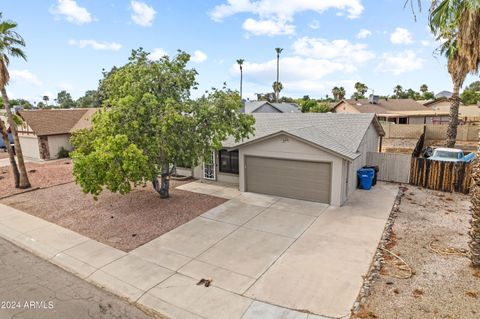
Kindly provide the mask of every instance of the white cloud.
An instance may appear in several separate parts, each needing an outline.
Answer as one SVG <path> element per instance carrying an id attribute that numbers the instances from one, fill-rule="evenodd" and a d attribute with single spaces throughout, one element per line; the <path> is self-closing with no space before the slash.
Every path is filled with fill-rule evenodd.
<path id="1" fill-rule="evenodd" d="M 215 6 L 209 14 L 212 20 L 219 22 L 230 16 L 240 13 L 249 13 L 259 17 L 256 19 L 249 18 L 243 23 L 243 27 L 250 27 L 248 31 L 255 35 L 289 35 L 294 34 L 295 27 L 293 24 L 295 14 L 308 11 L 313 11 L 319 14 L 329 9 L 335 9 L 341 12 L 346 12 L 349 18 L 356 18 L 360 16 L 364 8 L 360 0 L 283 0 L 278 0 L 274 1 L 268 0 L 226 0 L 227 2 L 223 4 Z M 275 31 L 268 32 L 264 29 L 269 26 L 273 27 Z"/>
<path id="2" fill-rule="evenodd" d="M 416 55 L 414 51 L 410 50 L 405 50 L 405 51 L 394 53 L 385 53 L 381 55 L 380 62 L 376 67 L 376 71 L 381 72 L 390 73 L 394 75 L 398 75 L 407 72 L 422 69 L 425 61 L 421 58 Z"/>
<path id="3" fill-rule="evenodd" d="M 409 44 L 413 43 L 413 38 L 411 34 L 408 29 L 397 27 L 393 33 L 391 33 L 390 38 L 391 43 L 396 44 Z"/>
<path id="4" fill-rule="evenodd" d="M 264 20 L 256 20 L 251 18 L 247 18 L 243 24 L 243 28 L 250 33 L 257 36 L 262 35 L 272 36 L 281 35 L 291 35 L 295 34 L 295 26 L 290 24 L 285 20 L 278 20 L 274 19 Z"/>
<path id="5" fill-rule="evenodd" d="M 207 55 L 203 52 L 198 50 L 197 49 L 191 57 L 191 61 L 197 63 L 201 63 L 207 60 Z"/>
<path id="6" fill-rule="evenodd" d="M 42 82 L 37 78 L 37 76 L 28 70 L 24 69 L 25 70 L 10 70 L 9 73 L 11 77 L 12 81 L 19 82 L 36 86 L 41 86 Z"/>
<path id="7" fill-rule="evenodd" d="M 150 54 L 149 55 L 149 59 L 153 60 L 157 60 L 163 57 L 168 55 L 168 53 L 164 50 L 160 48 L 154 48 Z"/>
<path id="8" fill-rule="evenodd" d="M 104 50 L 117 51 L 121 49 L 122 45 L 118 43 L 114 42 L 98 42 L 95 40 L 75 40 L 71 39 L 67 44 L 81 48 L 90 47 L 95 50 Z"/>
<path id="9" fill-rule="evenodd" d="M 86 24 L 92 22 L 92 16 L 87 9 L 78 5 L 75 0 L 58 0 L 57 5 L 52 8 L 50 12 L 58 16 L 62 16 L 68 21 L 72 23 L 79 24 Z"/>
<path id="10" fill-rule="evenodd" d="M 319 29 L 320 25 L 319 21 L 317 20 L 313 20 L 309 25 L 310 28 L 315 30 Z"/>
<path id="11" fill-rule="evenodd" d="M 429 46 L 431 44 L 430 41 L 426 40 L 422 40 L 421 42 L 422 46 Z"/>
<path id="12" fill-rule="evenodd" d="M 329 41 L 325 39 L 304 37 L 295 41 L 293 45 L 294 53 L 301 56 L 328 59 L 350 63 L 363 63 L 374 58 L 375 54 L 367 49 L 367 45 L 363 44 L 354 44 L 346 40 L 341 39 L 337 40 Z"/>
<path id="13" fill-rule="evenodd" d="M 131 18 L 135 24 L 145 27 L 150 26 L 151 26 L 153 22 L 156 12 L 153 7 L 150 6 L 143 2 L 139 1 L 131 1 L 131 8 L 133 12 L 131 16 Z"/>
<path id="14" fill-rule="evenodd" d="M 73 85 L 70 84 L 65 82 L 59 82 L 58 81 L 57 86 L 60 90 L 72 91 L 74 89 Z"/>
<path id="15" fill-rule="evenodd" d="M 366 38 L 372 35 L 372 32 L 370 30 L 366 29 L 361 29 L 357 35 L 357 38 L 362 39 Z"/>

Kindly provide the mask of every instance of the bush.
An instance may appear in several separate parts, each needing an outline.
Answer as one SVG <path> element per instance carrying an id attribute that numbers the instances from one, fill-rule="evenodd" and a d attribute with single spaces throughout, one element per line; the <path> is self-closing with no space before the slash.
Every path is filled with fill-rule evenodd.
<path id="1" fill-rule="evenodd" d="M 60 158 L 66 158 L 70 157 L 70 152 L 63 147 L 61 147 L 57 154 L 57 157 Z"/>

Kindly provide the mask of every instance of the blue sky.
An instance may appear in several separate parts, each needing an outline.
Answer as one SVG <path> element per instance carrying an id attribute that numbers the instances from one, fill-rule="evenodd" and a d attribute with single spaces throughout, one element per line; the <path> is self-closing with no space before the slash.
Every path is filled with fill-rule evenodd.
<path id="1" fill-rule="evenodd" d="M 275 78 L 275 46 L 284 48 L 281 58 L 280 72 L 284 90 L 281 95 L 296 97 L 307 95 L 319 97 L 331 94 L 332 86 L 344 86 L 349 97 L 353 92 L 353 84 L 358 81 L 364 82 L 378 94 L 391 94 L 396 84 L 417 89 L 425 82 L 434 92 L 451 89 L 451 81 L 446 69 L 446 60 L 433 54 L 437 44 L 428 31 L 425 12 L 429 1 L 424 1 L 424 12 L 418 13 L 416 23 L 410 10 L 403 7 L 404 0 L 178 0 L 174 1 L 158 0 L 101 0 L 3 0 L 2 7 L 4 18 L 16 21 L 19 25 L 18 30 L 26 40 L 27 63 L 16 59 L 10 65 L 12 80 L 7 89 L 12 97 L 39 101 L 43 95 L 55 96 L 58 91 L 66 88 L 76 99 L 87 90 L 96 88 L 103 69 L 124 65 L 133 48 L 143 47 L 155 57 L 164 54 L 174 55 L 177 49 L 185 50 L 193 56 L 189 65 L 198 71 L 199 91 L 191 93 L 195 96 L 212 87 L 221 87 L 224 81 L 232 89 L 239 88 L 239 72 L 235 60 L 244 57 L 244 97 L 254 97 L 254 93 L 272 91 L 271 85 Z M 470 76 L 466 84 L 476 79 Z"/>

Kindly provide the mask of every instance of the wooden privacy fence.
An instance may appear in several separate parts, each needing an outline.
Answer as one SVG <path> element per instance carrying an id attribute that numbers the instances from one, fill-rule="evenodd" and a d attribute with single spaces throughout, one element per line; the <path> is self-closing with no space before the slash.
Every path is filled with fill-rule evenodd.
<path id="1" fill-rule="evenodd" d="M 411 164 L 410 165 L 411 156 L 407 154 L 393 153 L 389 153 L 367 152 L 367 158 L 366 163 L 370 166 L 374 165 L 379 167 L 379 171 L 377 176 L 378 180 L 392 182 L 409 183 L 410 170 Z"/>
<path id="2" fill-rule="evenodd" d="M 460 162 L 459 163 L 428 160 L 424 158 L 411 157 L 410 179 L 409 183 L 415 185 L 435 190 L 451 192 L 460 192 L 466 194 L 469 192 L 471 181 L 471 176 L 472 166 L 470 163 Z"/>

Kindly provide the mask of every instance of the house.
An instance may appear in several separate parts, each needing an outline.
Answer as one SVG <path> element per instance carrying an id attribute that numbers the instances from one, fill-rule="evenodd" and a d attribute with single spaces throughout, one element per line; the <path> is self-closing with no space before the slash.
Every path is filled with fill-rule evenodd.
<path id="1" fill-rule="evenodd" d="M 452 92 L 444 90 L 436 94 L 435 95 L 435 99 L 446 98 L 448 99 L 452 97 Z"/>
<path id="2" fill-rule="evenodd" d="M 192 169 L 194 177 L 237 184 L 241 192 L 252 192 L 325 203 L 337 206 L 341 206 L 357 187 L 357 170 L 366 164 L 367 152 L 378 151 L 380 137 L 385 133 L 374 114 L 297 113 L 281 114 L 270 114 L 254 113 L 255 121 L 255 135 L 238 143 L 230 139 L 223 142 L 223 149 L 213 154 L 211 163 Z"/>
<path id="3" fill-rule="evenodd" d="M 242 107 L 241 112 L 246 113 L 301 113 L 300 109 L 298 105 L 294 103 L 276 103 L 265 101 L 245 101 L 243 109 Z"/>
<path id="4" fill-rule="evenodd" d="M 48 160 L 58 158 L 58 153 L 62 148 L 69 151 L 73 148 L 69 141 L 72 132 L 79 129 L 91 127 L 91 117 L 97 109 L 49 109 L 47 110 L 27 110 L 18 112 L 19 116 L 22 118 L 23 122 L 18 128 L 19 139 L 22 147 L 23 155 L 26 157 L 39 160 Z"/>
<path id="5" fill-rule="evenodd" d="M 444 120 L 448 120 L 448 112 L 432 110 L 431 108 L 426 107 L 412 99 L 389 99 L 387 98 L 381 99 L 377 96 L 370 96 L 370 99 L 346 99 L 339 102 L 333 107 L 333 112 L 338 113 L 375 113 L 379 121 L 383 121 L 398 124 L 431 124 L 436 120 L 442 121 Z"/>
<path id="6" fill-rule="evenodd" d="M 459 118 L 462 122 L 466 122 L 469 120 L 473 120 L 473 118 L 480 118 L 480 105 L 466 105 L 461 103 L 459 107 Z M 429 101 L 426 101 L 423 105 L 433 110 L 438 111 L 445 112 L 449 112 L 451 105 L 451 101 L 446 97 L 441 98 Z"/>

